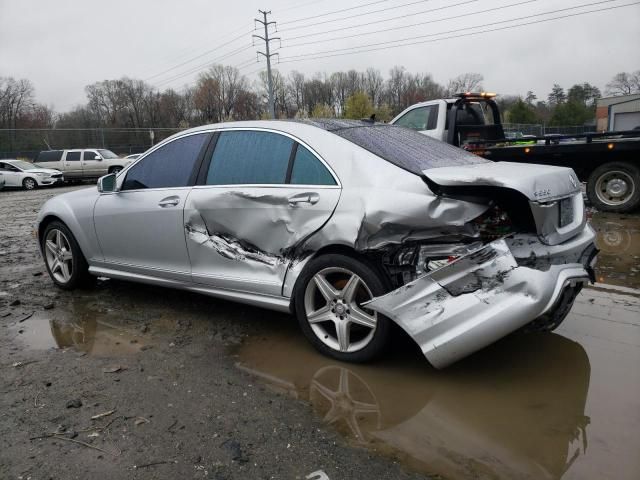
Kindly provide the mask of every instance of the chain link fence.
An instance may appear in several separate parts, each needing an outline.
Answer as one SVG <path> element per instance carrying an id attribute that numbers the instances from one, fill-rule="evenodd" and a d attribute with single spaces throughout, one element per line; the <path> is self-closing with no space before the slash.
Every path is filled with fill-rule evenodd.
<path id="1" fill-rule="evenodd" d="M 124 128 L 97 128 L 93 129 L 0 129 L 0 158 L 19 158 L 33 161 L 41 150 L 53 149 L 92 148 L 106 148 L 121 156 L 143 152 L 153 145 L 182 130 L 177 128 L 162 128 L 146 129 Z"/>
<path id="2" fill-rule="evenodd" d="M 551 134 L 570 135 L 577 135 L 594 132 L 596 131 L 595 125 L 552 126 L 548 126 L 543 124 L 530 124 L 508 123 L 504 123 L 503 126 L 505 134 L 514 136 L 529 135 L 540 137 Z"/>

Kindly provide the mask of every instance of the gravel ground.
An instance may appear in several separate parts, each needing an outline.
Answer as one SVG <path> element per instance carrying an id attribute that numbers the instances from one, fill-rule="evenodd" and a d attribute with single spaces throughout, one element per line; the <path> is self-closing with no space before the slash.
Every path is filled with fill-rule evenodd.
<path id="1" fill-rule="evenodd" d="M 235 367 L 234 350 L 249 336 L 261 335 L 293 319 L 288 316 L 187 293 L 115 281 L 99 282 L 95 289 L 68 293 L 55 288 L 48 277 L 31 231 L 38 209 L 45 200 L 72 187 L 32 191 L 0 191 L 0 479 L 139 478 L 289 479 L 323 478 L 311 473 L 321 470 L 331 479 L 404 479 L 424 477 L 404 471 L 394 459 L 352 446 L 313 416 L 305 403 L 275 394 Z M 110 336 L 89 338 L 96 322 L 114 333 Z M 77 348 L 51 348 L 52 337 L 59 345 Z"/>

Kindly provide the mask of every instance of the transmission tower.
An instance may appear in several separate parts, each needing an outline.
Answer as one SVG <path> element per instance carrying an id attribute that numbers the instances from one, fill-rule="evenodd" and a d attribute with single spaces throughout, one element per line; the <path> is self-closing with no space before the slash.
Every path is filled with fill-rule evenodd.
<path id="1" fill-rule="evenodd" d="M 278 37 L 269 38 L 269 25 L 275 25 L 276 21 L 268 21 L 267 16 L 272 12 L 259 10 L 259 13 L 263 14 L 263 19 L 253 19 L 264 26 L 264 37 L 259 35 L 253 35 L 253 37 L 261 39 L 265 42 L 265 52 L 259 51 L 257 53 L 258 55 L 262 55 L 266 58 L 267 66 L 268 92 L 269 113 L 271 118 L 275 120 L 275 110 L 273 89 L 273 85 L 271 65 L 271 57 L 280 54 L 276 53 L 270 53 L 270 42 L 281 39 Z"/>

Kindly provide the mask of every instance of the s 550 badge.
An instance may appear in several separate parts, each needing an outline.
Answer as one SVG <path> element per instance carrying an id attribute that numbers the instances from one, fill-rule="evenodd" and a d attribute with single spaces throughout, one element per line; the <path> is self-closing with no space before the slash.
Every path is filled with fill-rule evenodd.
<path id="1" fill-rule="evenodd" d="M 542 189 L 544 190 L 539 190 L 534 192 L 534 196 L 537 197 L 545 197 L 551 195 L 551 190 L 549 189 Z"/>

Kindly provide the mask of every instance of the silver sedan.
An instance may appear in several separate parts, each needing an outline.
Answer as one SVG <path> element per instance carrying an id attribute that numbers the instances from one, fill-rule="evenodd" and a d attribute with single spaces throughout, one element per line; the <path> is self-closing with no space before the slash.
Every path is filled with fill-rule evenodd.
<path id="1" fill-rule="evenodd" d="M 55 284 L 66 289 L 79 287 L 100 276 L 184 289 L 295 314 L 305 335 L 318 350 L 341 361 L 366 361 L 380 354 L 387 345 L 393 321 L 412 337 L 432 364 L 441 369 L 516 330 L 553 330 L 563 321 L 581 287 L 589 281 L 595 256 L 594 235 L 586 220 L 579 184 L 572 169 L 534 165 L 490 162 L 407 129 L 364 121 L 318 120 L 302 122 L 255 121 L 210 125 L 181 132 L 150 149 L 120 173 L 101 177 L 98 186 L 57 196 L 48 201 L 39 213 L 37 231 L 46 266 Z"/>

